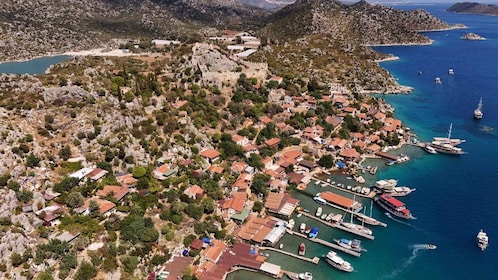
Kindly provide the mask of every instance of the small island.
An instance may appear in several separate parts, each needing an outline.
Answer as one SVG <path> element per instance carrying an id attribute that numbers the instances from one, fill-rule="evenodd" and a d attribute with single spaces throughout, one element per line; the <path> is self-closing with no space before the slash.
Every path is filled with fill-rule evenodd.
<path id="1" fill-rule="evenodd" d="M 487 39 L 477 34 L 473 33 L 468 33 L 464 35 L 460 38 L 462 39 L 467 40 L 485 40 Z"/>

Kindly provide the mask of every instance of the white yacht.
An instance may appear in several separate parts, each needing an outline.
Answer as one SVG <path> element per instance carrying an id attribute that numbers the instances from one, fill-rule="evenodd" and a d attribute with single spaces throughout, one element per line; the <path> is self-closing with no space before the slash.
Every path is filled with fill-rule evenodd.
<path id="1" fill-rule="evenodd" d="M 448 71 L 448 74 L 453 75 L 454 74 L 454 70 L 450 68 Z"/>
<path id="2" fill-rule="evenodd" d="M 488 237 L 486 233 L 481 229 L 479 233 L 477 235 L 477 243 L 479 248 L 483 251 L 487 248 L 488 244 Z"/>
<path id="3" fill-rule="evenodd" d="M 339 256 L 338 256 L 336 252 L 332 251 L 329 251 L 325 257 L 325 261 L 335 268 L 347 272 L 352 272 L 354 269 L 349 262 L 346 261 Z"/>
<path id="4" fill-rule="evenodd" d="M 435 83 L 437 84 L 441 84 L 441 80 L 440 77 L 436 77 L 435 79 Z"/>

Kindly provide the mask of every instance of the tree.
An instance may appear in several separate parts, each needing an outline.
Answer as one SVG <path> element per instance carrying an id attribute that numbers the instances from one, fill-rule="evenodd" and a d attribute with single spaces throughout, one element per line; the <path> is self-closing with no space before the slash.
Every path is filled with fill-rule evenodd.
<path id="1" fill-rule="evenodd" d="M 204 213 L 209 214 L 213 213 L 215 209 L 215 206 L 213 198 L 207 197 L 203 199 L 202 198 L 201 205 L 204 211 Z"/>
<path id="2" fill-rule="evenodd" d="M 262 194 L 266 196 L 267 192 L 267 186 L 270 179 L 271 179 L 270 176 L 269 176 L 265 174 L 259 173 L 254 176 L 253 184 L 252 182 L 251 188 L 252 192 L 259 195 L 260 194 Z"/>
<path id="3" fill-rule="evenodd" d="M 323 167 L 328 168 L 332 168 L 334 164 L 334 160 L 332 156 L 329 154 L 325 154 L 319 159 L 318 164 Z"/>
<path id="4" fill-rule="evenodd" d="M 144 242 L 156 242 L 159 237 L 159 233 L 154 227 L 150 227 L 145 229 L 144 229 L 140 236 L 140 240 Z"/>
<path id="5" fill-rule="evenodd" d="M 81 207 L 84 203 L 85 199 L 81 193 L 76 191 L 69 193 L 66 199 L 66 203 L 68 207 L 72 208 L 76 208 Z"/>
<path id="6" fill-rule="evenodd" d="M 33 167 L 38 166 L 39 162 L 41 161 L 38 157 L 31 153 L 26 157 L 26 166 L 29 167 Z"/>
<path id="7" fill-rule="evenodd" d="M 132 171 L 132 173 L 133 177 L 138 179 L 139 178 L 143 177 L 146 173 L 147 171 L 145 167 L 141 166 L 135 166 Z"/>
<path id="8" fill-rule="evenodd" d="M 59 155 L 60 156 L 62 160 L 66 161 L 67 160 L 71 157 L 71 150 L 69 146 L 67 145 L 66 145 L 60 150 Z"/>
<path id="9" fill-rule="evenodd" d="M 126 255 L 121 257 L 121 261 L 122 267 L 123 268 L 125 272 L 131 273 L 137 268 L 138 262 L 138 258 L 135 256 L 126 256 Z"/>
<path id="10" fill-rule="evenodd" d="M 14 252 L 10 255 L 10 259 L 13 266 L 16 267 L 20 265 L 24 262 L 24 260 L 21 254 L 17 253 L 18 252 Z"/>
<path id="11" fill-rule="evenodd" d="M 74 277 L 75 280 L 86 280 L 94 278 L 97 276 L 97 269 L 91 264 L 85 261 L 83 261 L 79 267 Z"/>
<path id="12" fill-rule="evenodd" d="M 8 182 L 11 177 L 10 173 L 7 172 L 3 174 L 0 177 L 0 186 L 5 187 L 3 186 L 7 186 Z"/>
<path id="13" fill-rule="evenodd" d="M 98 203 L 94 200 L 90 200 L 89 205 L 89 216 L 93 218 L 100 216 L 100 212 Z"/>
<path id="14" fill-rule="evenodd" d="M 24 190 L 16 192 L 16 196 L 19 201 L 23 203 L 26 203 L 30 201 L 33 197 L 33 192 L 32 192 L 28 190 Z"/>
<path id="15" fill-rule="evenodd" d="M 258 201 L 256 201 L 253 206 L 252 211 L 256 212 L 260 212 L 263 209 L 264 205 L 262 202 Z"/>

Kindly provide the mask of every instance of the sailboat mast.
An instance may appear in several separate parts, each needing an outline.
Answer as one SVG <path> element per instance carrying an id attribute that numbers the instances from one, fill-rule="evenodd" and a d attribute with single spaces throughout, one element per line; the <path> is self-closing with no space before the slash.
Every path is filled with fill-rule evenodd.
<path id="1" fill-rule="evenodd" d="M 451 122 L 450 127 L 448 132 L 448 136 L 447 137 L 449 141 L 451 138 L 452 127 L 452 123 Z"/>

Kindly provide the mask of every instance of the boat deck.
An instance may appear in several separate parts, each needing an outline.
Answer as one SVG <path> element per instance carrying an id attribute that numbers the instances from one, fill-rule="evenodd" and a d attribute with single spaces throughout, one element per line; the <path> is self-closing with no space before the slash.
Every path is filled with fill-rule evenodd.
<path id="1" fill-rule="evenodd" d="M 331 223 L 314 216 L 308 213 L 302 211 L 298 212 L 305 216 L 311 218 L 320 222 L 330 227 L 339 229 L 356 235 L 372 240 L 375 238 L 373 235 L 366 234 L 353 229 L 348 228 L 336 223 Z"/>

